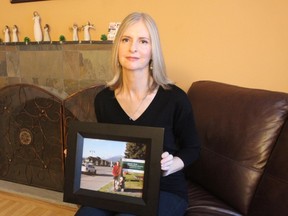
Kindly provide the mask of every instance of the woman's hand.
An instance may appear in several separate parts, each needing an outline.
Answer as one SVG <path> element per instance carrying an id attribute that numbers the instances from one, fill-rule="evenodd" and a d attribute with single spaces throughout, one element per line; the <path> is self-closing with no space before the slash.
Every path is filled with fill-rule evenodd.
<path id="1" fill-rule="evenodd" d="M 161 170 L 166 171 L 168 171 L 173 162 L 173 155 L 169 154 L 168 152 L 164 152 L 163 154 L 162 152 L 161 159 L 162 157 L 161 164 Z"/>
<path id="2" fill-rule="evenodd" d="M 65 159 L 67 156 L 67 149 L 65 148 L 63 152 L 64 154 Z"/>
<path id="3" fill-rule="evenodd" d="M 162 160 L 160 162 L 161 164 L 162 176 L 167 176 L 182 169 L 184 167 L 184 163 L 183 162 L 179 157 L 175 156 L 175 157 L 167 152 L 165 152 L 161 154 Z"/>

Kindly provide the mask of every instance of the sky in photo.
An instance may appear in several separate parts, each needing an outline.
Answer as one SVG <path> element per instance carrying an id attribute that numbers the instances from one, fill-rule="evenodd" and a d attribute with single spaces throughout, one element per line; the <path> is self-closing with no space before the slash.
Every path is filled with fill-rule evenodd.
<path id="1" fill-rule="evenodd" d="M 102 159 L 107 159 L 112 157 L 121 155 L 124 156 L 124 154 L 126 147 L 126 143 L 128 142 L 122 141 L 106 140 L 98 139 L 84 138 L 83 147 L 83 158 L 91 156 L 95 157 L 99 157 Z"/>

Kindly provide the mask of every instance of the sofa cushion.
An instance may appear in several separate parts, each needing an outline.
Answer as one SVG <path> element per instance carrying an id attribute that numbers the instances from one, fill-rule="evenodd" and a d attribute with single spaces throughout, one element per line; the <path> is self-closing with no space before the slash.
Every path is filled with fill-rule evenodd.
<path id="1" fill-rule="evenodd" d="M 261 178 L 268 159 L 278 137 L 279 132 L 287 116 L 288 105 L 287 94 L 263 90 L 250 89 L 211 81 L 199 81 L 192 84 L 188 92 L 188 95 L 194 111 L 195 119 L 201 145 L 201 155 L 199 160 L 188 169 L 188 177 L 213 193 L 225 202 L 243 214 L 247 213 L 251 200 L 255 193 L 256 188 Z"/>
<path id="2" fill-rule="evenodd" d="M 188 186 L 188 193 L 189 205 L 186 212 L 185 216 L 227 216 L 240 216 L 239 212 L 236 211 L 224 202 L 220 200 L 204 189 L 199 185 L 195 183 L 189 181 Z"/>

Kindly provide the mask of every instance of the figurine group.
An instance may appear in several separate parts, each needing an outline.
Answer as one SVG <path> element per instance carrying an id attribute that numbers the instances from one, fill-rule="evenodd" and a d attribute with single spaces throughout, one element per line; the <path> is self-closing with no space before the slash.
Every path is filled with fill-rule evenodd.
<path id="1" fill-rule="evenodd" d="M 41 23 L 41 19 L 37 11 L 34 11 L 33 13 L 34 29 L 34 37 L 35 41 L 39 43 L 40 42 L 42 41 L 42 34 Z M 48 24 L 45 24 L 44 29 L 44 41 L 49 42 L 51 41 L 49 31 L 50 33 L 50 28 Z"/>
<path id="2" fill-rule="evenodd" d="M 78 34 L 78 33 L 81 29 L 84 33 L 84 41 L 91 41 L 90 30 L 91 29 L 95 29 L 94 25 L 92 23 L 91 25 L 89 21 L 84 25 L 83 24 L 82 28 L 79 28 L 77 24 L 75 22 L 73 25 L 71 29 L 72 29 L 73 33 L 73 38 L 72 36 L 73 41 L 79 41 Z"/>
<path id="3" fill-rule="evenodd" d="M 33 11 L 34 31 L 34 37 L 35 41 L 39 43 L 39 42 L 43 41 L 47 42 L 51 42 L 50 33 L 50 27 L 47 23 L 45 25 L 42 32 L 41 24 L 41 20 L 40 16 L 37 11 Z M 91 41 L 90 30 L 91 29 L 95 29 L 94 25 L 92 23 L 91 25 L 89 21 L 87 23 L 80 28 L 78 26 L 75 22 L 72 27 L 71 29 L 73 33 L 72 41 L 79 41 L 78 34 L 78 32 L 82 30 L 84 33 L 84 41 Z M 9 26 L 6 25 L 3 30 L 4 36 L 4 41 L 5 43 L 14 42 L 19 42 L 19 38 L 18 35 L 19 31 L 17 25 L 14 25 L 12 29 L 12 40 L 11 42 L 10 34 L 10 30 Z M 44 39 L 43 36 L 43 32 L 44 34 Z"/>
<path id="4" fill-rule="evenodd" d="M 19 31 L 17 25 L 13 25 L 12 32 L 12 40 L 11 42 L 10 35 L 10 30 L 9 26 L 6 25 L 4 28 L 3 33 L 4 31 L 4 41 L 5 43 L 14 42 L 19 42 L 19 38 L 18 35 Z M 42 33 L 40 21 L 40 17 L 37 11 L 35 11 L 33 12 L 34 28 L 34 37 L 36 42 L 38 42 L 42 41 Z M 44 41 L 51 41 L 50 39 L 49 30 L 49 26 L 47 23 L 44 27 Z"/>
<path id="5" fill-rule="evenodd" d="M 11 42 L 10 35 L 10 30 L 9 26 L 6 25 L 4 28 L 3 33 L 4 31 L 4 42 L 6 43 Z M 18 29 L 17 25 L 13 25 L 12 32 L 13 33 L 12 36 L 12 42 L 17 42 L 19 41 L 18 34 Z"/>
<path id="6" fill-rule="evenodd" d="M 38 42 L 42 41 L 42 33 L 40 21 L 40 17 L 37 11 L 36 10 L 33 14 L 34 26 L 34 33 L 35 41 Z M 87 22 L 87 24 L 81 27 L 84 32 L 84 39 L 85 41 L 89 41 L 91 40 L 90 33 L 90 29 L 95 29 L 93 24 L 90 24 L 90 22 Z M 50 33 L 50 28 L 48 24 L 47 23 L 44 27 L 44 41 L 51 41 L 49 31 Z M 80 30 L 77 25 L 77 24 L 74 23 L 72 27 L 73 33 L 73 41 L 79 41 L 78 35 L 78 31 Z"/>

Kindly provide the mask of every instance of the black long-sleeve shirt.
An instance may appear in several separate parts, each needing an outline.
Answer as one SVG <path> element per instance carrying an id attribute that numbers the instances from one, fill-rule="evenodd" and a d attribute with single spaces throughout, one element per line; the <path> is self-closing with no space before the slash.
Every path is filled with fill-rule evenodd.
<path id="1" fill-rule="evenodd" d="M 156 127 L 160 127 L 164 128 L 164 135 L 163 152 L 167 151 L 167 152 L 182 159 L 185 167 L 197 159 L 199 153 L 200 147 L 195 127 L 193 114 L 191 104 L 185 92 L 175 85 L 171 85 L 171 89 L 165 90 L 160 86 L 154 98 L 148 107 L 140 117 L 134 121 L 129 118 L 118 102 L 113 91 L 107 88 L 98 93 L 95 99 L 95 111 L 98 122 L 103 123 L 123 124 Z M 179 171 L 177 172 L 165 177 L 161 177 L 160 190 L 171 192 L 187 199 L 187 187 L 185 177 L 183 171 Z"/>

